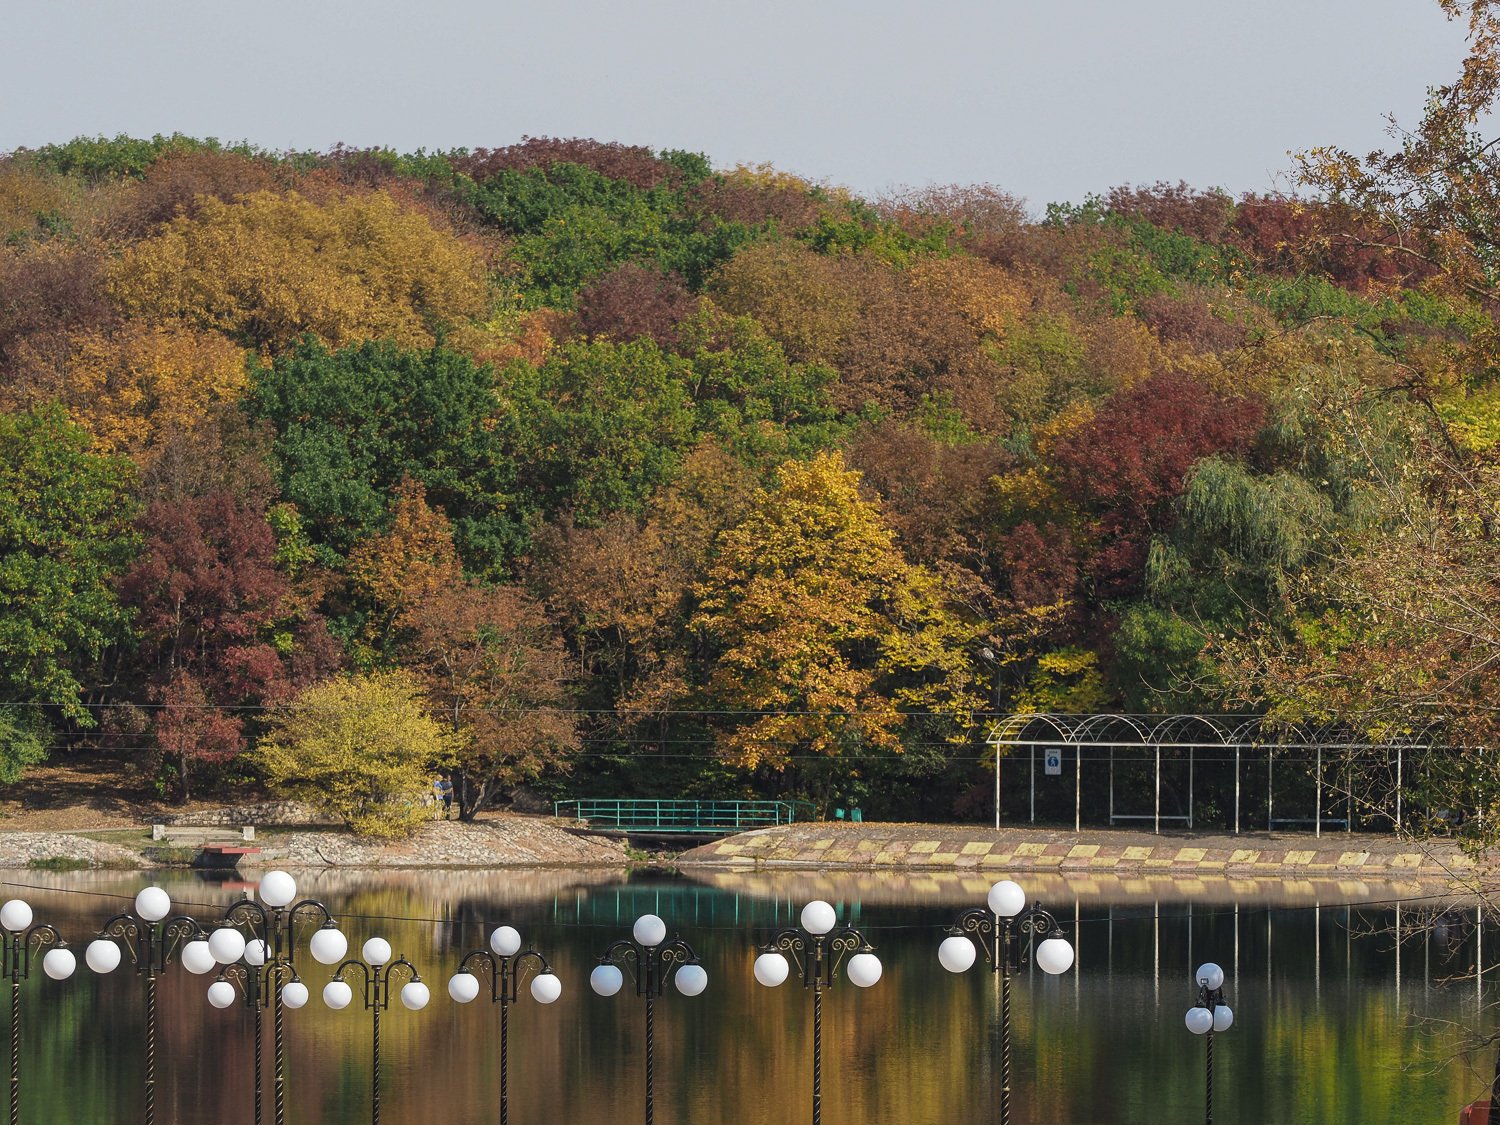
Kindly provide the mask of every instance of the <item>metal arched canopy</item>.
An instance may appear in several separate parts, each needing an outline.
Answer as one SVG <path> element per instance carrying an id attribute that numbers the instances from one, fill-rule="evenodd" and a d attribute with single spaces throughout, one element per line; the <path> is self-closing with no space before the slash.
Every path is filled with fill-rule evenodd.
<path id="1" fill-rule="evenodd" d="M 1233 832 L 1240 832 L 1241 756 L 1244 751 L 1265 751 L 1267 768 L 1267 830 L 1274 828 L 1274 780 L 1270 772 L 1278 750 L 1306 750 L 1315 754 L 1316 796 L 1315 834 L 1321 835 L 1323 822 L 1323 758 L 1325 751 L 1351 752 L 1396 751 L 1396 826 L 1402 824 L 1402 775 L 1404 751 L 1413 747 L 1443 748 L 1429 736 L 1437 730 L 1437 722 L 1404 728 L 1379 741 L 1363 737 L 1346 721 L 1295 722 L 1261 715 L 1086 713 L 1016 713 L 997 719 L 985 741 L 994 748 L 996 761 L 995 826 L 1000 827 L 1000 762 L 1002 747 L 1031 747 L 1032 821 L 1035 817 L 1035 755 L 1038 745 L 1074 749 L 1074 829 L 1081 830 L 1083 750 L 1099 748 L 1110 750 L 1110 824 L 1120 820 L 1151 820 L 1158 833 L 1163 820 L 1183 820 L 1192 828 L 1193 752 L 1208 747 L 1235 752 Z M 1156 752 L 1156 804 L 1150 816 L 1114 812 L 1114 750 L 1134 746 Z M 1185 816 L 1165 816 L 1161 810 L 1162 750 L 1188 750 L 1189 813 Z M 1347 817 L 1342 823 L 1348 831 L 1352 821 Z"/>
<path id="2" fill-rule="evenodd" d="M 1437 724 L 1408 728 L 1380 741 L 1359 737 L 1347 722 L 1336 720 L 1309 723 L 1283 720 L 1259 715 L 1200 714 L 1058 713 L 1016 713 L 997 720 L 985 742 L 994 746 L 1021 746 L 1051 743 L 1088 747 L 1137 745 L 1162 748 L 1241 747 L 1270 747 L 1300 749 L 1370 749 L 1437 745 L 1428 737 Z"/>

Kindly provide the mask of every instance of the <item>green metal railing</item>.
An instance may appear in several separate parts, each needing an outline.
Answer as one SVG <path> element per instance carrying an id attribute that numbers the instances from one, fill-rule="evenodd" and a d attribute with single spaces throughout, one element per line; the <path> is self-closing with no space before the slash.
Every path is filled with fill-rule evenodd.
<path id="1" fill-rule="evenodd" d="M 764 800 L 618 799 L 569 799 L 555 802 L 554 815 L 595 830 L 633 832 L 690 833 L 726 833 L 793 823 L 797 812 L 795 802 Z"/>

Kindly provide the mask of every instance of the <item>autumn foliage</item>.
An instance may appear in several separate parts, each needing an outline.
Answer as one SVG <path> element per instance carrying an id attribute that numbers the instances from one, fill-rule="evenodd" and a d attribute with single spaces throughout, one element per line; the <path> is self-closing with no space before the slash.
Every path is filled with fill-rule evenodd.
<path id="1" fill-rule="evenodd" d="M 1290 706 L 1288 699 L 1367 708 L 1434 673 L 1444 642 L 1416 619 L 1359 627 L 1346 607 L 1389 605 L 1422 562 L 1483 603 L 1491 467 L 1500 446 L 1494 150 L 1478 134 L 1497 91 L 1499 23 L 1490 4 L 1450 2 L 1475 20 L 1474 64 L 1435 98 L 1405 148 L 1364 158 L 1319 148 L 1301 163 L 1317 194 L 1235 197 L 1183 184 L 1128 185 L 1043 210 L 988 184 L 900 190 L 876 201 L 763 164 L 715 171 L 705 156 L 588 139 L 532 138 L 490 149 L 405 153 L 379 147 L 285 154 L 182 137 L 78 139 L 0 158 L 0 726 L 25 750 L 0 764 L 13 773 L 45 745 L 130 750 L 158 784 L 180 798 L 241 788 L 339 788 L 337 814 L 366 831 L 402 830 L 431 770 L 453 778 L 461 815 L 472 818 L 516 791 L 838 798 L 881 812 L 949 816 L 991 790 L 975 746 L 995 710 Z M 1464 691 L 1484 697 L 1486 651 L 1478 644 Z"/>

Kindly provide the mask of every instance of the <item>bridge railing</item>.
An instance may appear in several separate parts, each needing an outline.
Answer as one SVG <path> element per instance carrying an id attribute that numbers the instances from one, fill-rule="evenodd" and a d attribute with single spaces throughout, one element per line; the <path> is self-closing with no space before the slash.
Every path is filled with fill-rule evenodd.
<path id="1" fill-rule="evenodd" d="M 730 832 L 795 823 L 798 802 L 762 800 L 625 799 L 598 798 L 555 801 L 554 815 L 592 828 L 608 830 L 696 833 Z"/>

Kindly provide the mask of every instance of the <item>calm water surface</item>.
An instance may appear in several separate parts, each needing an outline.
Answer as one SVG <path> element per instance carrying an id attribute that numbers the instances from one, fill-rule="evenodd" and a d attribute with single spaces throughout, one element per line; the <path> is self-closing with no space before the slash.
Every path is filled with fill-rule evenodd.
<path id="1" fill-rule="evenodd" d="M 709 991 L 694 1000 L 669 992 L 656 1008 L 656 1121 L 664 1125 L 789 1125 L 811 1119 L 811 999 L 793 980 L 772 992 L 753 983 L 754 940 L 791 921 L 808 898 L 827 897 L 876 944 L 886 976 L 869 992 L 840 981 L 824 1001 L 824 1122 L 828 1125 L 979 1125 L 997 1120 L 993 1099 L 999 985 L 981 965 L 957 978 L 939 968 L 934 950 L 956 911 L 983 903 L 988 880 L 935 877 L 723 876 L 706 883 L 679 877 L 551 870 L 539 872 L 306 873 L 299 889 L 326 901 L 342 919 L 353 948 L 379 934 L 415 963 L 433 989 L 432 1006 L 416 1014 L 397 1006 L 382 1016 L 382 1121 L 389 1125 L 498 1121 L 498 1011 L 486 998 L 462 1008 L 448 1000 L 445 981 L 494 924 L 510 923 L 550 959 L 566 987 L 561 1001 L 543 1008 L 524 995 L 511 1016 L 511 1122 L 629 1124 L 642 1121 L 643 1006 L 628 988 L 610 1001 L 592 995 L 586 981 L 598 954 L 642 912 L 655 912 L 697 948 L 710 975 Z M 1205 1044 L 1183 1027 L 1194 966 L 1211 958 L 1225 966 L 1235 1028 L 1215 1038 L 1216 1120 L 1225 1125 L 1456 1122 L 1459 1107 L 1486 1089 L 1492 1054 L 1465 1055 L 1466 1029 L 1491 1025 L 1485 957 L 1500 959 L 1500 932 L 1478 933 L 1473 905 L 1442 903 L 1418 885 L 1108 881 L 1032 877 L 1021 880 L 1062 920 L 1079 949 L 1078 969 L 1059 979 L 1023 970 L 1013 992 L 1013 1121 L 1023 1123 L 1201 1122 Z M 141 1120 L 143 985 L 126 964 L 103 979 L 82 968 L 82 945 L 148 880 L 136 875 L 11 873 L 2 897 L 25 893 L 41 921 L 53 921 L 80 953 L 79 976 L 60 984 L 36 974 L 24 987 L 23 1121 L 99 1125 Z M 185 1125 L 250 1125 L 253 1120 L 253 1018 L 242 1006 L 216 1011 L 203 998 L 208 981 L 173 967 L 159 985 L 158 1122 Z M 329 972 L 304 953 L 298 963 L 315 996 L 306 1009 L 289 1013 L 288 1120 L 296 1125 L 355 1125 L 369 1120 L 371 1019 L 363 1010 L 326 1011 L 318 996 Z M 201 882 L 172 872 L 158 880 L 186 910 L 209 920 L 244 888 Z M 1446 907 L 1436 928 L 1413 923 Z"/>

